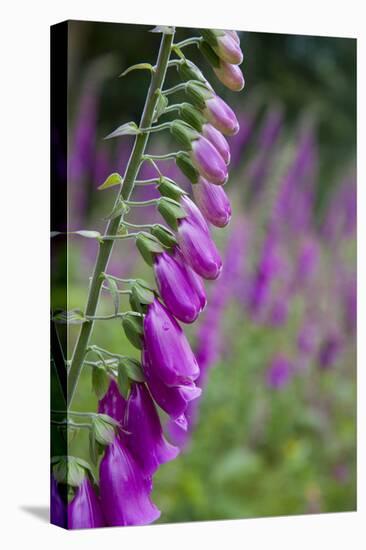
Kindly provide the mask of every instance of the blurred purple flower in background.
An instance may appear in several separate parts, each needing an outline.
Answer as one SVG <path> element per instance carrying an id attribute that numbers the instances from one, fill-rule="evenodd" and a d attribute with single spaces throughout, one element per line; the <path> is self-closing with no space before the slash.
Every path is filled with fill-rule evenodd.
<path id="1" fill-rule="evenodd" d="M 282 355 L 277 355 L 272 361 L 266 372 L 266 382 L 269 387 L 278 390 L 282 389 L 287 386 L 291 379 L 293 372 L 293 365 L 291 361 L 286 357 Z"/>

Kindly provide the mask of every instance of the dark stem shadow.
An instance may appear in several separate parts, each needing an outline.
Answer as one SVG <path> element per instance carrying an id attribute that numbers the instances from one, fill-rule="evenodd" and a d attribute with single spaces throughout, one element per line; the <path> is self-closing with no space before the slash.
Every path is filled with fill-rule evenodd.
<path id="1" fill-rule="evenodd" d="M 19 508 L 23 511 L 37 518 L 43 522 L 49 523 L 49 507 L 47 506 L 29 506 L 23 505 Z"/>

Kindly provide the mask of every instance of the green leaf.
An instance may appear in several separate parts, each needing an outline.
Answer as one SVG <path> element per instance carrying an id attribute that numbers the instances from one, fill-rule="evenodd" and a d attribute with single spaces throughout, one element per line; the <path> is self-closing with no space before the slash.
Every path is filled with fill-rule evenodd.
<path id="1" fill-rule="evenodd" d="M 95 440 L 102 445 L 107 445 L 113 442 L 116 436 L 115 428 L 118 423 L 106 415 L 98 415 L 93 418 L 92 429 L 94 433 Z"/>
<path id="2" fill-rule="evenodd" d="M 116 203 L 111 212 L 103 219 L 107 220 L 111 220 L 129 211 L 129 207 L 124 203 L 122 199 L 119 199 Z"/>
<path id="3" fill-rule="evenodd" d="M 170 198 L 176 201 L 180 200 L 180 196 L 187 195 L 187 193 L 177 185 L 166 178 L 162 177 L 159 182 L 158 187 L 159 192 L 162 196 Z"/>
<path id="4" fill-rule="evenodd" d="M 136 245 L 139 251 L 144 259 L 148 265 L 152 266 L 154 259 L 152 254 L 164 252 L 164 248 L 160 242 L 153 236 L 149 234 L 141 232 L 136 239 Z"/>
<path id="5" fill-rule="evenodd" d="M 135 70 L 148 70 L 151 72 L 155 71 L 154 70 L 154 68 L 151 64 L 147 63 L 140 63 L 129 67 L 123 72 L 118 76 L 121 77 L 122 77 Z"/>
<path id="6" fill-rule="evenodd" d="M 157 33 L 170 34 L 174 34 L 174 27 L 170 26 L 156 26 L 149 32 Z"/>
<path id="7" fill-rule="evenodd" d="M 117 173 L 111 173 L 107 178 L 97 189 L 99 190 L 103 190 L 117 185 L 122 185 L 123 181 L 123 179 L 121 175 Z"/>
<path id="8" fill-rule="evenodd" d="M 177 243 L 177 241 L 174 235 L 169 229 L 164 226 L 160 224 L 156 224 L 151 230 L 151 233 L 165 246 L 170 248 L 175 246 Z"/>
<path id="9" fill-rule="evenodd" d="M 114 305 L 114 313 L 117 314 L 119 309 L 120 301 L 120 296 L 118 290 L 118 286 L 116 282 L 113 278 L 107 277 L 106 278 L 106 279 L 108 283 L 109 289 L 111 293 L 113 299 Z"/>
<path id="10" fill-rule="evenodd" d="M 89 430 L 89 454 L 93 464 L 96 465 L 98 462 L 98 451 L 96 443 L 95 435 L 94 430 Z"/>
<path id="11" fill-rule="evenodd" d="M 126 373 L 124 366 L 120 363 L 118 369 L 117 381 L 119 390 L 122 396 L 126 399 L 127 399 L 129 391 L 130 385 L 129 379 Z"/>
<path id="12" fill-rule="evenodd" d="M 125 333 L 128 339 L 132 344 L 132 345 L 138 349 L 142 349 L 143 333 L 143 322 L 141 317 L 132 314 L 132 312 L 125 315 L 122 320 L 122 325 Z"/>
<path id="13" fill-rule="evenodd" d="M 178 224 L 177 220 L 183 218 L 187 216 L 186 212 L 182 206 L 176 201 L 167 197 L 164 197 L 159 200 L 158 210 L 163 217 L 166 221 L 174 230 L 178 230 Z"/>
<path id="14" fill-rule="evenodd" d="M 83 480 L 85 476 L 85 471 L 84 466 L 80 464 L 76 458 L 72 457 L 62 456 L 64 457 L 57 457 L 60 459 L 54 464 L 52 472 L 55 479 L 59 483 L 67 484 L 74 487 L 79 487 Z"/>
<path id="15" fill-rule="evenodd" d="M 73 309 L 68 311 L 60 311 L 56 313 L 52 316 L 52 320 L 58 323 L 63 324 L 83 324 L 86 320 L 82 311 L 77 309 Z"/>
<path id="16" fill-rule="evenodd" d="M 120 364 L 122 364 L 126 374 L 130 379 L 136 382 L 145 382 L 145 376 L 144 376 L 141 364 L 137 359 L 131 358 L 122 358 Z"/>
<path id="17" fill-rule="evenodd" d="M 103 398 L 107 391 L 109 386 L 109 378 L 104 368 L 99 366 L 93 368 L 92 373 L 92 387 L 98 399 L 99 400 Z"/>
<path id="18" fill-rule="evenodd" d="M 137 135 L 141 133 L 140 129 L 138 127 L 135 122 L 129 122 L 122 125 L 115 130 L 104 138 L 104 139 L 108 139 L 125 135 Z"/>
<path id="19" fill-rule="evenodd" d="M 159 93 L 157 103 L 155 109 L 153 120 L 155 123 L 164 112 L 169 103 L 167 97 L 162 94 L 160 90 L 158 91 Z"/>
<path id="20" fill-rule="evenodd" d="M 155 297 L 153 291 L 148 288 L 145 287 L 136 282 L 131 288 L 132 293 L 137 301 L 142 304 L 149 304 L 153 302 Z"/>

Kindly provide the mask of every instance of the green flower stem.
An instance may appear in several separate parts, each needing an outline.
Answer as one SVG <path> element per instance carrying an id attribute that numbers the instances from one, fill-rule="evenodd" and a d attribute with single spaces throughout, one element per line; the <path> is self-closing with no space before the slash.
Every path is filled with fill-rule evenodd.
<path id="1" fill-rule="evenodd" d="M 140 207 L 157 204 L 159 202 L 159 198 L 154 198 L 156 199 L 152 199 L 144 201 L 125 201 L 125 204 L 132 207 Z"/>
<path id="2" fill-rule="evenodd" d="M 157 132 L 167 129 L 170 129 L 171 124 L 170 122 L 166 122 L 155 126 L 152 126 L 144 128 L 140 128 L 140 131 L 144 133 Z"/>
<path id="3" fill-rule="evenodd" d="M 89 322 L 90 323 L 92 321 L 101 321 L 114 319 L 123 318 L 125 315 L 125 313 L 116 313 L 118 314 L 104 315 L 99 316 L 95 315 L 95 316 L 90 315 L 86 315 L 85 317 L 88 323 Z"/>
<path id="4" fill-rule="evenodd" d="M 173 45 L 173 48 L 176 48 L 181 49 L 187 46 L 192 45 L 197 45 L 201 43 L 203 39 L 202 37 L 192 37 Z"/>
<path id="5" fill-rule="evenodd" d="M 99 239 L 102 241 L 107 241 L 122 240 L 134 238 L 139 234 L 137 233 L 129 233 L 125 235 L 104 235 Z"/>
<path id="6" fill-rule="evenodd" d="M 118 354 L 114 353 L 99 346 L 93 345 L 94 346 L 90 346 L 87 351 L 93 352 L 94 351 L 98 351 L 105 355 L 106 355 L 113 358 L 124 358 L 128 357 L 120 354 Z"/>
<path id="7" fill-rule="evenodd" d="M 137 279 L 131 278 L 121 278 L 111 275 L 103 273 L 101 273 L 101 278 L 105 279 L 107 277 L 111 279 L 113 279 L 118 282 L 127 283 L 135 283 Z M 90 346 L 89 349 L 92 347 L 99 347 L 97 346 Z M 137 232 L 136 235 L 138 234 Z"/>
<path id="8" fill-rule="evenodd" d="M 159 182 L 159 178 L 151 178 L 153 179 L 141 180 L 136 180 L 135 182 L 135 186 L 149 185 L 158 183 Z"/>
<path id="9" fill-rule="evenodd" d="M 113 240 L 104 240 L 100 243 L 99 251 L 93 274 L 92 280 L 89 289 L 89 293 L 85 313 L 87 317 L 91 318 L 89 322 L 82 325 L 72 358 L 68 376 L 68 394 L 67 399 L 68 407 L 71 404 L 82 369 L 83 363 L 93 327 L 93 317 L 96 312 L 102 285 L 101 272 L 105 271 L 108 264 L 113 246 Z M 158 97 L 158 90 L 162 89 L 171 52 L 174 34 L 163 34 L 155 70 L 152 77 L 139 127 L 148 127 L 152 124 Z M 128 200 L 133 190 L 136 177 L 137 177 L 141 162 L 149 137 L 149 133 L 143 133 L 136 136 L 133 148 L 125 174 L 123 185 L 116 201 L 116 207 L 119 199 Z M 106 232 L 107 236 L 116 235 L 122 219 L 122 215 L 110 220 Z"/>
<path id="10" fill-rule="evenodd" d="M 117 290 L 118 294 L 129 295 L 131 294 L 131 290 L 121 290 L 119 289 Z M 107 286 L 102 285 L 102 289 L 107 291 L 111 292 L 111 289 Z"/>
<path id="11" fill-rule="evenodd" d="M 175 153 L 170 153 L 163 155 L 152 155 L 150 154 L 144 155 L 143 160 L 149 161 L 154 160 L 172 160 L 176 158 L 176 156 L 181 152 L 173 152 Z"/>
<path id="12" fill-rule="evenodd" d="M 59 421 L 53 420 L 51 418 L 51 424 L 58 426 L 65 426 L 77 428 L 82 428 L 91 429 L 91 425 L 90 424 L 82 423 L 75 422 L 71 420 L 63 420 Z"/>
<path id="13" fill-rule="evenodd" d="M 178 111 L 183 104 L 174 104 L 165 108 L 164 113 L 162 114 L 167 114 L 173 112 Z"/>
<path id="14" fill-rule="evenodd" d="M 162 94 L 166 96 L 170 95 L 177 92 L 185 90 L 186 86 L 186 83 L 180 83 L 178 84 L 165 90 L 163 90 Z"/>
<path id="15" fill-rule="evenodd" d="M 130 222 L 126 222 L 124 219 L 123 224 L 127 227 L 141 229 L 149 229 L 153 228 L 155 224 L 135 224 Z"/>

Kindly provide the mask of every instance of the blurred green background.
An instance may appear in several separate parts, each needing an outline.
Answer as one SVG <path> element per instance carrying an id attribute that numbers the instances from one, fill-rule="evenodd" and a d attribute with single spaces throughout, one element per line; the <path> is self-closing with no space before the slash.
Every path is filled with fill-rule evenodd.
<path id="1" fill-rule="evenodd" d="M 233 242 L 237 241 L 237 267 L 216 292 L 225 291 L 225 302 L 212 309 L 210 303 L 199 321 L 186 329 L 193 347 L 217 348 L 210 364 L 198 414 L 186 445 L 176 460 L 161 467 L 154 478 L 153 498 L 162 512 L 160 522 L 224 519 L 354 510 L 356 506 L 356 329 L 345 322 L 344 283 L 356 277 L 355 205 L 344 213 L 346 201 L 341 193 L 347 180 L 355 181 L 356 113 L 356 43 L 353 39 L 240 32 L 246 88 L 239 95 L 226 91 L 193 46 L 184 53 L 199 65 L 218 93 L 232 106 L 248 133 L 231 139 L 234 155 L 230 180 L 225 189 L 232 200 L 234 218 L 227 229 L 213 232 L 225 259 Z M 148 86 L 148 73 L 139 70 L 119 79 L 118 75 L 132 63 L 155 62 L 160 36 L 149 32 L 150 27 L 88 22 L 69 22 L 69 184 L 70 229 L 101 229 L 114 201 L 115 190 L 97 192 L 97 187 L 111 171 L 123 172 L 132 142 L 128 137 L 104 142 L 103 137 L 125 121 L 139 119 Z M 308 224 L 284 229 L 287 219 L 281 225 L 279 249 L 286 259 L 285 268 L 295 283 L 299 250 L 305 241 L 314 243 L 318 254 L 312 281 L 289 290 L 288 277 L 278 277 L 271 288 L 271 304 L 277 298 L 287 306 L 285 318 L 269 321 L 267 315 L 254 316 L 249 297 L 256 279 L 263 243 L 271 230 L 269 220 L 282 183 L 306 132 L 310 132 L 312 143 L 311 169 L 304 175 L 313 194 Z M 83 308 L 97 248 L 96 242 L 70 237 L 68 309 Z M 116 244 L 109 271 L 120 277 L 134 275 L 153 282 L 153 277 L 130 243 Z M 91 341 L 117 353 L 139 356 L 126 339 L 119 321 L 97 322 Z M 91 390 L 90 369 L 84 368 L 72 409 L 96 411 L 97 401 Z M 315 332 L 317 347 L 304 359 L 298 347 L 299 332 L 309 318 L 309 302 L 313 304 L 310 318 L 316 317 Z M 271 361 L 279 354 L 290 357 L 291 375 L 278 385 L 270 379 Z M 88 436 L 80 431 L 71 438 L 69 453 L 88 459 Z M 330 335 L 336 334 L 340 342 L 331 364 L 322 365 L 321 351 Z M 150 150 L 165 152 L 173 149 L 169 136 L 152 137 Z M 263 138 L 270 113 L 280 113 L 277 131 L 267 141 Z M 216 321 L 211 343 L 199 340 L 211 318 Z M 70 358 L 79 327 L 70 326 L 68 354 Z M 104 294 L 99 313 L 110 313 L 112 307 L 110 297 Z M 177 29 L 179 41 L 198 33 L 192 29 Z M 55 308 L 62 293 L 61 283 L 52 290 Z M 178 82 L 175 70 L 170 69 L 166 87 Z M 215 282 L 207 285 L 209 296 L 215 302 Z M 343 215 L 346 222 L 340 229 L 336 224 Z M 145 216 L 158 220 L 158 216 L 151 210 Z M 259 176 L 254 167 L 262 167 L 265 175 Z M 301 202 L 299 213 L 306 208 Z"/>

